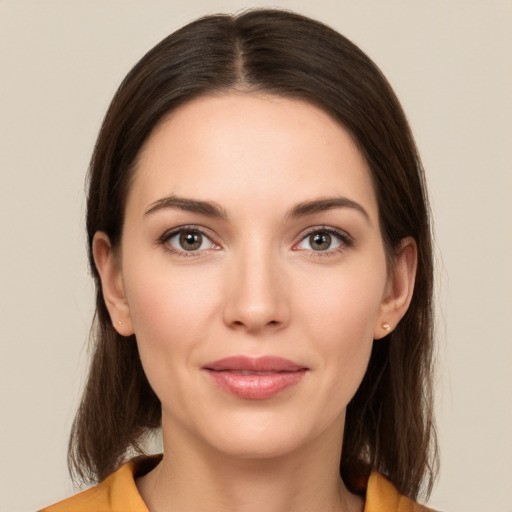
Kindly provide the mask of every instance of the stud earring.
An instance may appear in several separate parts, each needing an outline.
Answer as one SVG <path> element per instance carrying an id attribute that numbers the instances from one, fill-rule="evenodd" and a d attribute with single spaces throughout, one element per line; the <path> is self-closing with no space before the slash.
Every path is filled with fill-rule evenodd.
<path id="1" fill-rule="evenodd" d="M 391 328 L 389 324 L 387 323 L 383 323 L 382 326 L 383 329 L 387 331 L 390 331 Z"/>
<path id="2" fill-rule="evenodd" d="M 121 326 L 123 325 L 122 321 L 119 320 L 117 323 L 120 327 Z"/>

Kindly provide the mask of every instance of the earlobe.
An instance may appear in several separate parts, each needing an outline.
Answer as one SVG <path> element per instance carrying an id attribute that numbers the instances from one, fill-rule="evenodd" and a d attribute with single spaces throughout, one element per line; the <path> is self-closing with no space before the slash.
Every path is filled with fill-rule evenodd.
<path id="1" fill-rule="evenodd" d="M 394 263 L 380 307 L 380 310 L 374 330 L 374 339 L 379 339 L 384 337 L 390 333 L 396 326 L 405 314 L 409 306 L 413 296 L 417 265 L 417 248 L 416 243 L 412 237 L 407 237 L 402 240 L 394 259 Z"/>
<path id="2" fill-rule="evenodd" d="M 102 292 L 104 300 L 110 315 L 113 326 L 120 335 L 127 336 L 134 334 L 128 303 L 126 299 L 120 264 L 112 247 L 108 236 L 103 232 L 96 232 L 93 239 L 92 247 L 95 264 L 101 279 Z"/>

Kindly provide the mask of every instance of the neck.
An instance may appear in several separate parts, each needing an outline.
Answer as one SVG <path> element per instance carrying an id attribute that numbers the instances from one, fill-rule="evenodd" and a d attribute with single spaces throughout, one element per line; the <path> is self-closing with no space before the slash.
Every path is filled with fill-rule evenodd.
<path id="1" fill-rule="evenodd" d="M 196 509 L 205 512 L 259 512 L 263 509 L 267 512 L 310 512 L 314 511 L 331 512 L 344 512 L 363 511 L 362 500 L 348 492 L 339 475 L 339 463 L 341 452 L 341 436 L 337 436 L 334 449 L 332 443 L 326 443 L 325 438 L 285 455 L 268 458 L 238 458 L 218 452 L 211 448 L 187 442 L 177 442 L 175 437 L 168 447 L 164 430 L 164 459 L 152 472 L 136 481 L 143 499 L 151 512 L 189 512 Z"/>

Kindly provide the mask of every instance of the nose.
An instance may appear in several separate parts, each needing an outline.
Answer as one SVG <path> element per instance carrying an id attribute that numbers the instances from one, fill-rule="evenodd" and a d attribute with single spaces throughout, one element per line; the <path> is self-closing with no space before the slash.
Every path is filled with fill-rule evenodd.
<path id="1" fill-rule="evenodd" d="M 225 324 L 233 329 L 242 330 L 253 334 L 281 329 L 289 323 L 290 312 L 285 275 L 277 257 L 273 257 L 270 250 L 253 250 L 249 249 L 235 256 L 230 266 L 223 314 Z"/>

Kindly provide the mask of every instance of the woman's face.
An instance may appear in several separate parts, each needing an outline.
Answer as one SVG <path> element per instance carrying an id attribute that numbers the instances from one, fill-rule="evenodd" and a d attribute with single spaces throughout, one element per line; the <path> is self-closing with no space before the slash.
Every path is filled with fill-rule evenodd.
<path id="1" fill-rule="evenodd" d="M 120 253 L 112 254 L 104 234 L 95 239 L 95 255 L 102 277 L 105 297 L 114 323 L 123 335 L 135 333 L 144 370 L 162 405 L 164 440 L 172 435 L 172 442 L 204 444 L 220 452 L 245 457 L 276 456 L 323 441 L 341 440 L 346 407 L 364 376 L 374 339 L 387 334 L 381 324 L 397 319 L 393 309 L 397 288 L 388 277 L 375 195 L 367 165 L 346 130 L 318 108 L 306 102 L 267 95 L 233 93 L 196 99 L 176 110 L 156 128 L 141 153 L 127 201 Z"/>

